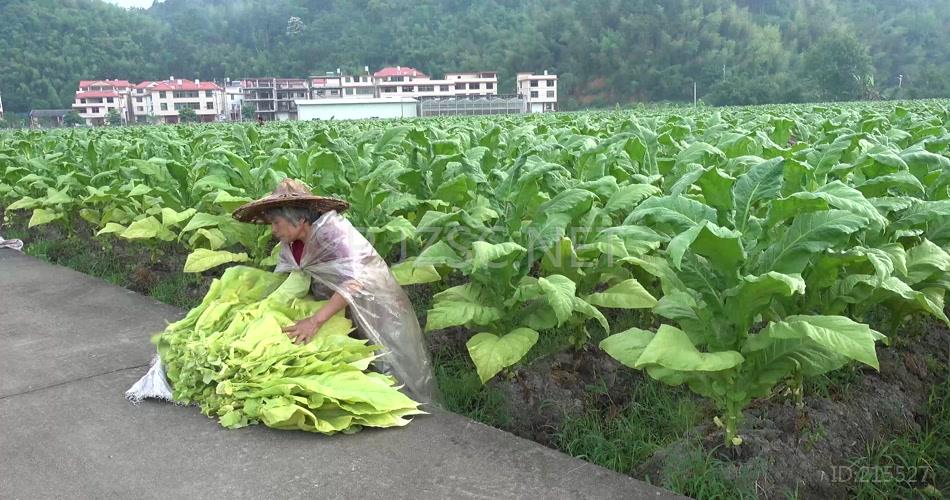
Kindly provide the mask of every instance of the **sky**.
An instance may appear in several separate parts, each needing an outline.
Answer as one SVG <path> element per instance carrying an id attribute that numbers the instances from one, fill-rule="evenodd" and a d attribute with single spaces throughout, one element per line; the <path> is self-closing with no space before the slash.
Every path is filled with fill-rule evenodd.
<path id="1" fill-rule="evenodd" d="M 153 0 L 104 0 L 105 2 L 127 8 L 131 7 L 148 8 L 153 4 Z"/>

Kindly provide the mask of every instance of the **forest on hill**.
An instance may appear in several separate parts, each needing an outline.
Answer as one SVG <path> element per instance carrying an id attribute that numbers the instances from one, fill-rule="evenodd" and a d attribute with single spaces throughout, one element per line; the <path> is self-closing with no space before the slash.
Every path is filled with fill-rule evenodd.
<path id="1" fill-rule="evenodd" d="M 0 3 L 0 90 L 6 111 L 69 107 L 79 79 L 114 78 L 137 80 L 177 77 L 221 80 L 253 76 L 304 76 L 337 70 L 361 71 L 364 66 L 406 65 L 440 77 L 445 71 L 499 70 L 501 93 L 513 92 L 515 72 L 548 70 L 560 76 L 561 110 L 644 102 L 691 101 L 694 81 L 703 102 L 716 105 L 889 98 L 946 97 L 950 95 L 950 15 L 945 0 L 756 0 L 441 0 L 166 0 L 147 9 L 125 9 L 97 0 L 8 0 Z"/>

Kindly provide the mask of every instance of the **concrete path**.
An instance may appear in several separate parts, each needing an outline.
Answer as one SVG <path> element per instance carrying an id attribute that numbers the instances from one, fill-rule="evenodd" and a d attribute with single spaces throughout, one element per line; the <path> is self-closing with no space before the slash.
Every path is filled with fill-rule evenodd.
<path id="1" fill-rule="evenodd" d="M 148 337 L 182 316 L 184 311 L 65 268 L 50 265 L 14 251 L 0 249 L 0 498 L 334 498 L 539 498 L 676 498 L 670 493 L 457 415 L 439 411 L 417 418 L 407 427 L 332 436 L 269 429 L 261 425 L 230 431 L 193 409 L 149 400 L 136 407 L 125 401 L 123 392 L 143 374 L 154 351 Z"/>

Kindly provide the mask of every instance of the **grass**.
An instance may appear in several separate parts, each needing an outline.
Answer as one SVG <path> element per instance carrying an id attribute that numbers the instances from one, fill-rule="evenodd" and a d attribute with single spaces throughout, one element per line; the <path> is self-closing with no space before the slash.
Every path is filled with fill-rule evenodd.
<path id="1" fill-rule="evenodd" d="M 434 362 L 435 375 L 442 394 L 445 409 L 495 427 L 503 428 L 509 426 L 510 420 L 504 397 L 497 389 L 482 384 L 472 363 L 468 357 L 457 355 L 451 356 L 437 356 Z"/>
<path id="2" fill-rule="evenodd" d="M 932 388 L 928 402 L 928 420 L 919 432 L 903 435 L 896 435 L 869 445 L 864 454 L 852 460 L 849 466 L 854 478 L 852 492 L 854 497 L 863 499 L 892 498 L 944 498 L 950 494 L 950 373 L 945 370 L 945 380 Z"/>
<path id="3" fill-rule="evenodd" d="M 557 446 L 566 453 L 624 474 L 631 474 L 637 466 L 647 460 L 657 450 L 679 439 L 690 429 L 697 425 L 702 417 L 694 400 L 685 389 L 666 387 L 651 379 L 645 378 L 631 388 L 633 393 L 629 404 L 619 409 L 610 404 L 607 412 L 595 411 L 567 421 L 557 435 Z M 603 388 L 592 386 L 588 388 L 593 395 L 604 393 Z"/>

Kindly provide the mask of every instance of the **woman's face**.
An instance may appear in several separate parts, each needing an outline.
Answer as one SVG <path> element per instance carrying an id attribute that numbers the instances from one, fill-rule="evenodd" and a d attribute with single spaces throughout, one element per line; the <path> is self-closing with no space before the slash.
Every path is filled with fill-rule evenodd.
<path id="1" fill-rule="evenodd" d="M 306 240 L 308 224 L 299 220 L 296 226 L 283 217 L 278 216 L 271 219 L 271 228 L 273 236 L 282 242 L 289 244 L 296 240 Z"/>

